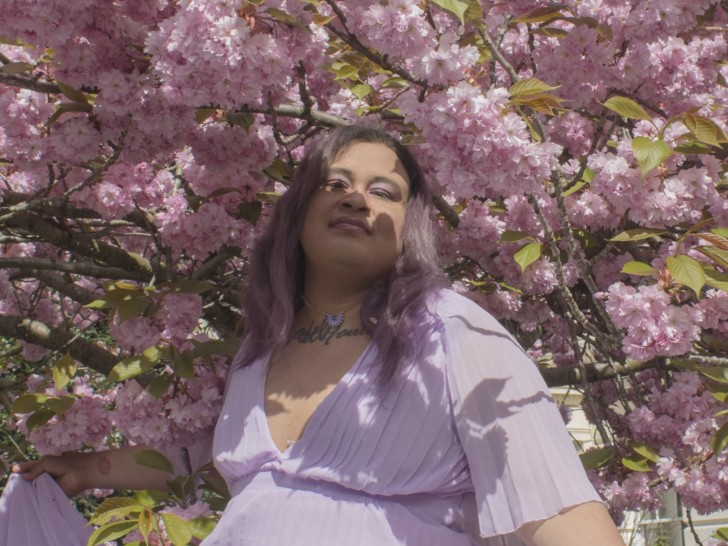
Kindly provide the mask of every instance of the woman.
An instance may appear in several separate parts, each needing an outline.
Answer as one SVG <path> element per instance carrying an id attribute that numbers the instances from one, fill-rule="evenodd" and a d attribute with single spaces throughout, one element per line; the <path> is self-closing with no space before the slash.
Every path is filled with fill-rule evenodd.
<path id="1" fill-rule="evenodd" d="M 558 413 L 534 365 L 496 321 L 470 301 L 442 288 L 435 258 L 428 186 L 408 150 L 380 131 L 363 127 L 344 127 L 334 131 L 307 152 L 287 193 L 279 200 L 267 229 L 256 246 L 244 302 L 249 328 L 230 375 L 224 406 L 216 427 L 213 451 L 215 464 L 228 483 L 233 496 L 218 525 L 203 545 L 322 546 L 524 544 L 539 546 L 614 546 L 624 544 L 585 476 Z M 52 457 L 18 466 L 29 480 L 48 471 L 69 495 L 90 487 L 139 488 L 164 487 L 165 474 L 133 466 L 130 450 Z"/>

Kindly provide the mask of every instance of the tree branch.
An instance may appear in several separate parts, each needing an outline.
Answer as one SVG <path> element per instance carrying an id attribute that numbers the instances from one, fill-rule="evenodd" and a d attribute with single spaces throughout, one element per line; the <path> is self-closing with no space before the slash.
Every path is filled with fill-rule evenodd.
<path id="1" fill-rule="evenodd" d="M 667 366 L 664 359 L 657 358 L 644 362 L 629 362 L 625 364 L 603 363 L 588 363 L 581 365 L 576 365 L 541 369 L 541 374 L 549 387 L 554 387 L 575 385 L 592 383 L 621 376 L 627 376 L 643 370 L 658 368 Z"/>
<path id="2" fill-rule="evenodd" d="M 0 83 L 10 86 L 29 90 L 42 93 L 53 94 L 60 94 L 61 92 L 60 88 L 54 84 L 38 81 L 32 78 L 25 77 L 16 75 L 12 75 L 0 72 Z"/>
<path id="3" fill-rule="evenodd" d="M 151 278 L 148 273 L 131 271 L 122 268 L 101 266 L 85 262 L 72 262 L 56 259 L 45 259 L 29 257 L 16 257 L 14 258 L 0 258 L 0 269 L 17 268 L 23 272 L 29 270 L 47 270 L 74 274 L 97 278 L 108 279 L 121 279 L 143 281 L 147 281 Z"/>
<path id="4" fill-rule="evenodd" d="M 146 258 L 100 241 L 90 240 L 82 240 L 39 217 L 28 213 L 19 213 L 4 225 L 17 228 L 33 234 L 61 249 L 67 250 L 73 253 L 94 259 L 127 270 L 131 275 L 136 274 L 144 276 L 144 280 L 150 280 L 154 273 L 151 264 Z"/>
<path id="5" fill-rule="evenodd" d="M 76 336 L 70 332 L 49 326 L 39 321 L 15 316 L 0 316 L 0 336 L 18 339 L 53 350 L 67 350 L 73 358 L 81 362 L 86 366 L 103 374 L 107 375 L 118 361 L 119 357 L 92 342 Z"/>
<path id="6" fill-rule="evenodd" d="M 70 280 L 65 278 L 61 275 L 50 272 L 30 269 L 22 269 L 18 273 L 11 275 L 10 279 L 13 280 L 21 278 L 34 278 L 50 288 L 83 305 L 90 303 L 100 297 L 92 291 L 85 289 L 77 285 Z"/>

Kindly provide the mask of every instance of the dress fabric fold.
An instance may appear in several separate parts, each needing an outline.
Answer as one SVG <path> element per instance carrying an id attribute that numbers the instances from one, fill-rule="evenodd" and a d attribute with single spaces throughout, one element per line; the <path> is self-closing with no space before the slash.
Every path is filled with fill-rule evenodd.
<path id="1" fill-rule="evenodd" d="M 94 529 L 87 526 L 85 520 L 55 481 L 48 474 L 43 474 L 31 482 L 25 480 L 19 475 L 11 474 L 0 499 L 0 546 L 86 546 L 88 540 Z"/>

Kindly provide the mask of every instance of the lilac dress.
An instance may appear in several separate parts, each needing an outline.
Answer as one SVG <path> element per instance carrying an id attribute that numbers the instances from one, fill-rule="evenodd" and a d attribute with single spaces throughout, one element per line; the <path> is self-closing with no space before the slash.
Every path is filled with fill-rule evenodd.
<path id="1" fill-rule="evenodd" d="M 424 355 L 383 393 L 374 384 L 376 349 L 370 345 L 313 414 L 300 440 L 281 454 L 271 438 L 264 410 L 264 386 L 268 357 L 261 357 L 250 366 L 232 372 L 222 413 L 218 421 L 213 444 L 213 461 L 225 478 L 233 496 L 214 532 L 202 542 L 204 546 L 427 546 L 513 546 L 523 544 L 511 533 L 527 522 L 549 518 L 567 507 L 600 499 L 585 476 L 561 418 L 536 367 L 504 329 L 476 304 L 448 290 L 435 297 L 416 337 Z M 13 477 L 0 502 L 0 543 L 16 546 L 83 546 L 90 532 L 53 480 L 44 475 L 32 483 Z"/>
<path id="2" fill-rule="evenodd" d="M 522 544 L 511 534 L 526 522 L 548 518 L 567 507 L 600 499 L 585 475 L 562 420 L 537 369 L 511 336 L 489 315 L 471 301 L 448 290 L 435 297 L 416 337 L 424 355 L 405 369 L 402 377 L 382 393 L 374 382 L 377 349 L 370 345 L 312 415 L 300 440 L 281 453 L 270 436 L 264 408 L 264 385 L 269 355 L 262 356 L 250 366 L 232 372 L 223 409 L 215 429 L 213 461 L 230 487 L 232 498 L 214 532 L 203 542 L 203 546 L 453 546 Z"/>

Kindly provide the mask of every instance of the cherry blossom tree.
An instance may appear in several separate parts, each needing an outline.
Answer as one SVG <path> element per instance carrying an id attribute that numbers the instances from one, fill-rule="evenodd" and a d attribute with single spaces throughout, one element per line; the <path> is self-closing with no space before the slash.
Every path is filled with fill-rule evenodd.
<path id="1" fill-rule="evenodd" d="M 227 363 L 243 327 L 237 302 L 252 243 L 277 196 L 284 192 L 305 144 L 333 126 L 359 122 L 383 127 L 413 147 L 435 187 L 442 263 L 455 286 L 504 322 L 534 358 L 550 386 L 568 385 L 584 394 L 584 408 L 604 447 L 584 453 L 583 460 L 618 521 L 623 510 L 657 508 L 666 489 L 675 488 L 686 507 L 703 513 L 728 508 L 728 207 L 725 157 L 728 126 L 728 6 L 724 0 L 591 0 L 587 1 L 395 0 L 5 0 L 0 25 L 0 335 L 2 342 L 2 402 L 9 420 L 1 439 L 7 462 L 36 454 L 144 443 L 162 449 L 172 444 L 187 446 L 209 431 L 219 407 Z M 174 489 L 184 520 L 147 497 L 124 512 L 126 528 L 97 515 L 99 525 L 117 525 L 118 537 L 135 528 L 175 545 L 204 535 L 210 508 L 195 493 L 194 481 L 180 479 Z M 220 494 L 220 487 L 208 468 L 200 476 Z M 165 466 L 168 461 L 150 455 L 145 462 Z M 219 509 L 224 497 L 203 497 Z M 162 522 L 153 531 L 150 513 Z"/>

